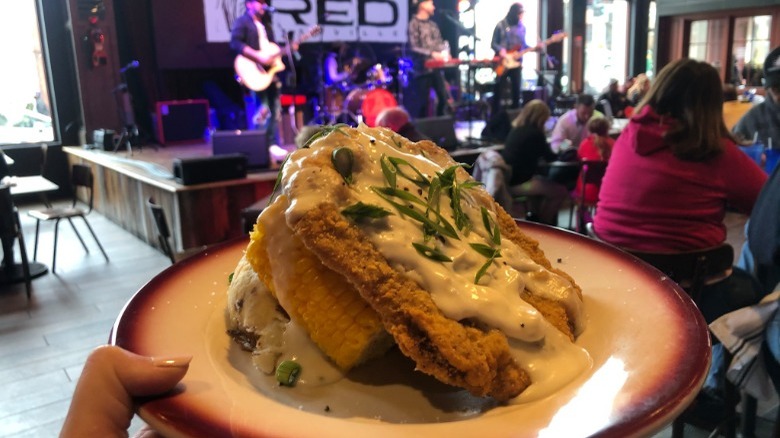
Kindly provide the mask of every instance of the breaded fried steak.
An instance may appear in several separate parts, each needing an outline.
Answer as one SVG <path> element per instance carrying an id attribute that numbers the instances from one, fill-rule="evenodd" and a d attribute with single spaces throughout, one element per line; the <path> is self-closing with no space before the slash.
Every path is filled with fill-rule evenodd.
<path id="1" fill-rule="evenodd" d="M 294 322 L 302 326 L 322 351 L 344 370 L 383 354 L 391 344 L 387 332 L 403 354 L 415 361 L 417 369 L 449 384 L 467 389 L 471 394 L 509 401 L 533 383 L 513 345 L 542 345 L 558 338 L 573 340 L 582 329 L 581 292 L 569 275 L 552 267 L 536 241 L 523 234 L 512 219 L 445 151 L 429 141 L 413 143 L 387 129 L 362 126 L 355 129 L 344 126 L 325 127 L 306 147 L 290 154 L 281 171 L 276 200 L 260 216 L 245 258 Z M 234 317 L 233 329 L 245 327 Z"/>

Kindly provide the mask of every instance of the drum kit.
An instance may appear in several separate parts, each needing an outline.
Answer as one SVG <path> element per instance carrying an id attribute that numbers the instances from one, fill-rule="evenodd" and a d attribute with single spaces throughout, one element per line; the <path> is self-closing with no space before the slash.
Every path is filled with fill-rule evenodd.
<path id="1" fill-rule="evenodd" d="M 349 74 L 347 79 L 338 83 L 324 87 L 324 108 L 327 112 L 328 116 L 325 121 L 345 123 L 356 126 L 359 122 L 363 122 L 370 126 L 374 126 L 376 117 L 383 109 L 398 106 L 398 101 L 392 91 L 394 78 L 392 69 L 379 63 L 372 63 L 368 59 L 356 56 L 344 63 L 344 68 Z M 403 70 L 403 64 L 398 70 Z"/>

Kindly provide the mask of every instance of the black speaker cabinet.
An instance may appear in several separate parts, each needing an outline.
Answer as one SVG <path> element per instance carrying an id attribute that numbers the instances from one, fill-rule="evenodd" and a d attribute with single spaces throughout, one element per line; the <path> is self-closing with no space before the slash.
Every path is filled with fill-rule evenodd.
<path id="1" fill-rule="evenodd" d="M 237 130 L 233 131 L 215 131 L 212 136 L 212 151 L 214 156 L 239 153 L 243 154 L 248 157 L 248 169 L 259 169 L 268 168 L 270 164 L 270 159 L 265 130 Z"/>
<path id="2" fill-rule="evenodd" d="M 93 131 L 93 140 L 94 148 L 99 149 L 106 151 L 113 151 L 115 147 L 114 142 L 115 135 L 115 131 L 107 129 L 98 129 Z"/>
<path id="3" fill-rule="evenodd" d="M 199 184 L 225 180 L 245 178 L 247 174 L 247 157 L 242 154 L 231 154 L 218 156 L 195 158 L 188 158 L 184 159 L 178 158 L 173 160 L 173 169 L 174 179 L 179 183 L 185 185 Z"/>
<path id="4" fill-rule="evenodd" d="M 193 100 L 165 101 L 157 102 L 156 108 L 158 139 L 161 144 L 200 142 L 204 141 L 204 135 L 210 126 L 208 101 L 204 99 L 197 99 Z"/>

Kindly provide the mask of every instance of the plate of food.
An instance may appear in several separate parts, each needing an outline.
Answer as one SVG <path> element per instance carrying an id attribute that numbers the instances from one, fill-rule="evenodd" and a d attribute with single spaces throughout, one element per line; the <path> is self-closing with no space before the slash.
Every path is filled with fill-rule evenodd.
<path id="1" fill-rule="evenodd" d="M 382 128 L 327 127 L 283 164 L 275 200 L 263 211 L 250 237 L 214 247 L 167 269 L 142 288 L 126 305 L 113 328 L 112 343 L 143 355 L 193 355 L 189 370 L 175 392 L 143 403 L 138 410 L 143 419 L 166 436 L 472 436 L 487 432 L 494 436 L 639 436 L 651 434 L 666 425 L 690 403 L 703 382 L 710 358 L 709 331 L 694 304 L 675 283 L 638 259 L 601 242 L 552 227 L 512 220 L 445 152 L 429 142 L 412 143 Z"/>

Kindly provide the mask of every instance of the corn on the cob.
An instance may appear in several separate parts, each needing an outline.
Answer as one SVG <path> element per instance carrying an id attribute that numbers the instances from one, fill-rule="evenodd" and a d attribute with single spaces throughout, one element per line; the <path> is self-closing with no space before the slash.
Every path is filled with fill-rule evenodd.
<path id="1" fill-rule="evenodd" d="M 342 276 L 327 268 L 304 245 L 284 223 L 284 204 L 282 198 L 267 208 L 258 220 L 252 233 L 246 256 L 256 273 L 277 298 L 291 317 L 301 324 L 321 350 L 345 371 L 371 358 L 384 354 L 392 344 L 392 339 L 384 329 L 379 316 L 350 284 Z M 267 221 L 282 221 L 282 226 L 274 226 L 272 230 L 267 229 Z M 274 248 L 275 242 L 284 242 L 284 248 Z M 274 238 L 267 238 L 273 232 Z M 287 233 L 283 238 L 280 233 Z M 275 274 L 278 281 L 274 282 Z"/>

